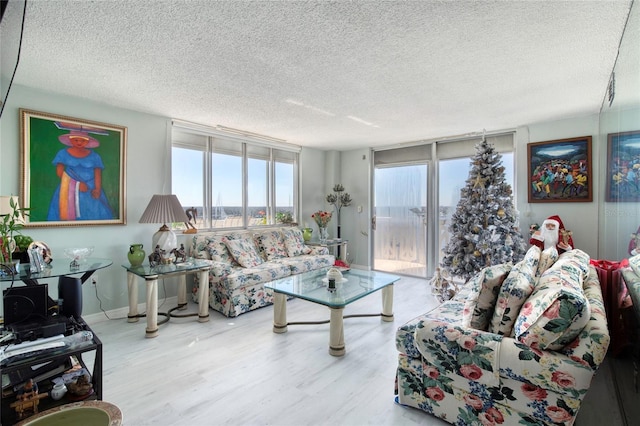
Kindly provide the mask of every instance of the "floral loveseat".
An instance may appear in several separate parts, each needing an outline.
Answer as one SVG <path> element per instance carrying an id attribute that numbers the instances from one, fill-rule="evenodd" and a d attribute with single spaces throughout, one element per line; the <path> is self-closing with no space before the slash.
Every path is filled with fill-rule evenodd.
<path id="1" fill-rule="evenodd" d="M 209 277 L 210 307 L 229 317 L 234 317 L 244 313 L 273 303 L 272 291 L 264 288 L 265 283 L 288 276 L 333 265 L 336 257 L 329 254 L 327 247 L 309 247 L 305 245 L 300 228 L 291 227 L 274 229 L 200 233 L 193 237 L 190 250 L 192 256 L 212 260 L 213 264 Z M 193 291 L 193 300 L 197 302 L 201 284 L 196 281 Z"/>
<path id="2" fill-rule="evenodd" d="M 523 260 L 515 265 L 505 264 L 486 268 L 469 281 L 462 292 L 453 299 L 400 327 L 396 335 L 396 346 L 400 353 L 396 382 L 396 402 L 417 408 L 457 425 L 539 425 L 570 425 L 574 422 L 581 403 L 590 386 L 593 377 L 607 352 L 609 336 L 599 280 L 587 254 L 577 249 L 558 255 L 554 248 L 542 252 L 536 247 L 531 247 Z"/>

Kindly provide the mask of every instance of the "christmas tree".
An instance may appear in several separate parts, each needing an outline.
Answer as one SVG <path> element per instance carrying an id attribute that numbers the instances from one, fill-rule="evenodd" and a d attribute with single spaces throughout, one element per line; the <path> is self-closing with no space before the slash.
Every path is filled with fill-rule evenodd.
<path id="1" fill-rule="evenodd" d="M 465 187 L 461 189 L 461 198 L 452 217 L 449 230 L 451 236 L 449 242 L 444 249 L 444 256 L 440 267 L 451 276 L 460 277 L 466 281 L 485 267 L 498 264 L 511 262 L 515 263 L 523 258 L 526 248 L 523 238 L 518 229 L 516 213 L 513 204 L 511 186 L 505 182 L 504 168 L 501 163 L 502 157 L 484 138 L 482 142 L 476 145 L 476 154 L 472 159 L 470 172 Z"/>

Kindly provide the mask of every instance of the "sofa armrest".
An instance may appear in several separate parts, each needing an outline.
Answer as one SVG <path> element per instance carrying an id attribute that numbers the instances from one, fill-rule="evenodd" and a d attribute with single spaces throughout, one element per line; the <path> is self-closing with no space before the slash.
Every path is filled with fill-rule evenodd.
<path id="1" fill-rule="evenodd" d="M 521 381 L 525 380 L 539 387 L 577 398 L 582 398 L 583 394 L 589 389 L 593 376 L 603 361 L 608 349 L 610 339 L 600 286 L 595 269 L 591 265 L 589 273 L 583 285 L 585 295 L 590 305 L 590 319 L 577 338 L 559 351 L 541 350 L 529 347 L 512 338 L 505 338 L 502 343 L 500 355 L 501 363 L 501 374 Z"/>
<path id="2" fill-rule="evenodd" d="M 562 395 L 567 395 L 577 399 L 582 399 L 589 388 L 596 369 L 589 365 L 589 363 L 575 357 L 551 350 L 536 350 L 523 344 L 512 338 L 504 338 L 501 345 L 499 356 L 501 361 L 500 370 L 500 375 L 522 382 L 527 382 L 543 389 L 552 391 Z"/>
<path id="3" fill-rule="evenodd" d="M 433 319 L 423 321 L 422 328 L 417 328 L 415 332 L 415 345 L 426 361 L 437 369 L 440 375 L 444 375 L 452 371 L 458 375 L 467 379 L 490 386 L 499 386 L 499 349 L 503 336 L 489 332 L 481 331 Z"/>

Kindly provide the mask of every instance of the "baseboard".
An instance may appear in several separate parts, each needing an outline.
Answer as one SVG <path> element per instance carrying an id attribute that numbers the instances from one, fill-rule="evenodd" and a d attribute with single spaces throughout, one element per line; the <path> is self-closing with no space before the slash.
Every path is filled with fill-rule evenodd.
<path id="1" fill-rule="evenodd" d="M 83 315 L 82 318 L 89 324 L 94 324 L 110 320 L 126 320 L 129 312 L 129 306 L 119 308 L 103 312 L 93 313 L 95 314 Z M 169 307 L 177 306 L 177 296 L 173 296 L 171 297 L 163 298 L 158 304 L 162 303 L 166 306 L 171 306 Z M 138 313 L 146 313 L 146 303 L 138 303 Z"/>

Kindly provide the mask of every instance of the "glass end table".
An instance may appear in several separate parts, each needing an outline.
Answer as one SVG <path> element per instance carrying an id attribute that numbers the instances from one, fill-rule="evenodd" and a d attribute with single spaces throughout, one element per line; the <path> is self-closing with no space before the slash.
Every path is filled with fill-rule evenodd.
<path id="1" fill-rule="evenodd" d="M 137 322 L 139 318 L 145 316 L 138 313 L 138 291 L 136 283 L 136 277 L 144 278 L 146 285 L 146 316 L 147 320 L 146 333 L 147 338 L 156 337 L 158 333 L 158 325 L 168 322 L 172 316 L 177 317 L 195 316 L 197 314 L 176 315 L 171 312 L 177 309 L 186 309 L 186 275 L 190 273 L 197 273 L 201 284 L 198 301 L 199 305 L 198 322 L 209 322 L 209 295 L 208 286 L 203 286 L 202 283 L 208 283 L 210 270 L 212 266 L 212 262 L 208 260 L 191 258 L 186 261 L 179 263 L 163 264 L 155 266 L 146 265 L 134 266 L 123 264 L 127 272 L 129 307 L 128 322 Z M 166 313 L 158 313 L 157 282 L 159 278 L 168 278 L 169 277 L 178 276 L 178 306 Z M 166 316 L 165 320 L 158 322 L 158 315 Z"/>

